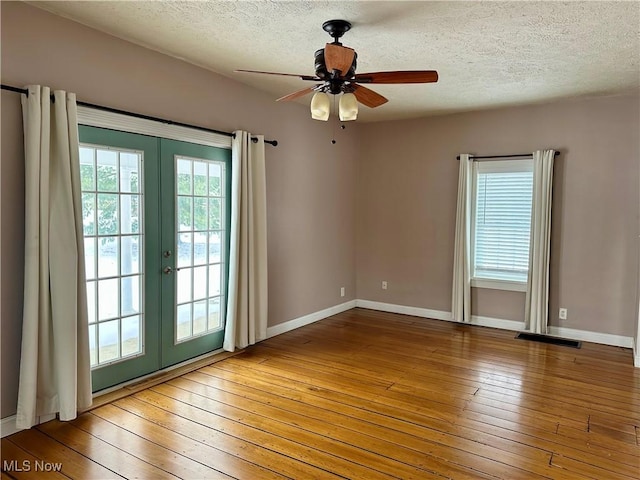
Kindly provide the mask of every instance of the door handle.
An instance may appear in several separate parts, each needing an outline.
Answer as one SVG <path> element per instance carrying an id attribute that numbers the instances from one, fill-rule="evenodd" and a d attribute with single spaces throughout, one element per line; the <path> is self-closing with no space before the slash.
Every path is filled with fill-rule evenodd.
<path id="1" fill-rule="evenodd" d="M 169 266 L 168 266 L 163 269 L 163 273 L 166 275 L 171 275 L 169 274 L 173 273 L 173 268 Z"/>

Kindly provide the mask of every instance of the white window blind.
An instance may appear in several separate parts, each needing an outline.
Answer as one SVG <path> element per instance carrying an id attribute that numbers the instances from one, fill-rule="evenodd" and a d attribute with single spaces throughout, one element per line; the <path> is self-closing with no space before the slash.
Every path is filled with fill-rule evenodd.
<path id="1" fill-rule="evenodd" d="M 475 164 L 474 187 L 473 254 L 474 278 L 492 279 L 515 282 L 526 282 L 528 275 L 533 175 L 533 160 L 519 160 L 517 161 L 505 161 L 479 162 Z"/>

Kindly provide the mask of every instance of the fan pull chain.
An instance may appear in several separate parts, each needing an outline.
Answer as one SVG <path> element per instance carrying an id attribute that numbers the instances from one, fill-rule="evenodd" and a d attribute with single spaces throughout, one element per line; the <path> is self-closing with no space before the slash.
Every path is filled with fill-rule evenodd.
<path id="1" fill-rule="evenodd" d="M 340 124 L 341 122 L 338 115 L 337 115 L 335 123 L 333 125 L 333 137 L 331 141 L 331 142 L 334 146 L 337 142 L 335 138 L 336 136 L 336 125 Z M 336 107 L 336 97 L 334 94 L 334 109 L 333 107 L 334 112 L 337 112 Z M 344 130 L 347 128 L 343 122 L 340 126 L 341 129 Z"/>
<path id="2" fill-rule="evenodd" d="M 331 142 L 334 146 L 337 142 L 335 138 L 336 136 L 336 126 L 341 123 L 340 127 L 342 130 L 346 130 L 346 126 L 343 122 L 342 124 L 340 118 L 339 120 L 339 115 L 338 115 L 334 124 L 333 125 L 333 137 L 331 141 Z M 336 95 L 334 95 L 333 100 L 334 100 L 334 104 L 333 111 L 337 113 L 336 104 Z"/>
<path id="3" fill-rule="evenodd" d="M 333 125 L 333 137 L 331 141 L 331 142 L 334 146 L 336 143 L 336 138 L 335 140 L 336 132 L 336 126 L 340 118 L 336 117 L 336 121 Z M 336 107 L 336 95 L 333 95 L 333 111 L 336 112 L 337 112 Z"/>

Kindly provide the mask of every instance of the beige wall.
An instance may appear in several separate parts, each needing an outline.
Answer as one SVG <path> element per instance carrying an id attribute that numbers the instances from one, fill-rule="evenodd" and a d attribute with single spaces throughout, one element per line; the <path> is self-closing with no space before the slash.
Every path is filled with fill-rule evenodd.
<path id="1" fill-rule="evenodd" d="M 415 120 L 361 125 L 361 145 L 358 169 L 357 287 L 358 298 L 450 312 L 458 163 L 455 158 L 458 153 L 495 154 L 526 153 L 542 147 L 561 150 L 555 166 L 550 292 L 550 325 L 632 337 L 637 317 L 638 214 L 639 176 L 639 99 L 636 95 L 565 101 L 550 104 L 453 115 Z M 524 294 L 491 290 L 473 291 L 474 314 L 512 320 L 523 320 Z M 568 309 L 568 319 L 560 323 L 556 314 L 560 305 Z M 383 291 L 380 286 L 382 280 L 388 281 L 388 290 Z"/>
<path id="2" fill-rule="evenodd" d="M 205 70 L 90 29 L 19 2 L 1 2 L 1 29 L 2 83 L 18 86 L 40 84 L 75 92 L 79 100 L 227 131 L 241 128 L 280 141 L 277 147 L 266 146 L 268 206 L 269 325 L 275 325 L 355 298 L 355 164 L 358 128 L 354 126 L 340 133 L 338 144 L 331 146 L 332 125 L 311 120 L 307 108 L 297 104 L 276 104 L 272 97 Z M 2 290 L 1 294 L 2 370 L 1 417 L 15 413 L 21 330 L 24 209 L 24 192 L 20 95 L 2 91 L 2 216 Z M 346 297 L 340 298 L 341 286 L 346 287 Z"/>

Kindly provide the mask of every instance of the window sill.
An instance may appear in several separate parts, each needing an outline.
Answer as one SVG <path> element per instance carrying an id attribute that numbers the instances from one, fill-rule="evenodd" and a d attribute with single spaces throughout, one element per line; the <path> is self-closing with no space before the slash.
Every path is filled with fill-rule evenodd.
<path id="1" fill-rule="evenodd" d="M 470 282 L 471 287 L 480 288 L 494 289 L 501 290 L 522 292 L 526 292 L 527 288 L 527 282 L 518 282 L 503 280 L 494 279 L 478 278 L 472 278 Z"/>

